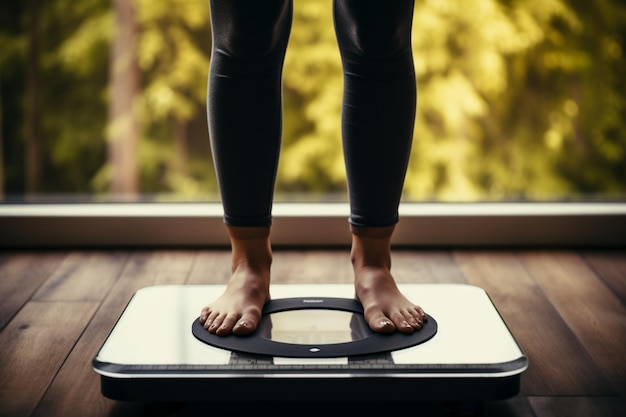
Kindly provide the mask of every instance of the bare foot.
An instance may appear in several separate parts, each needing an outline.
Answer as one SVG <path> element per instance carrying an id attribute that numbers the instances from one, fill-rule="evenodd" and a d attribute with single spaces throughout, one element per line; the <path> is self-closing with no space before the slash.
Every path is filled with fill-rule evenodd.
<path id="1" fill-rule="evenodd" d="M 203 308 L 200 317 L 200 321 L 209 332 L 222 336 L 232 333 L 239 335 L 248 335 L 255 331 L 260 321 L 264 304 L 269 300 L 269 284 L 269 273 L 256 272 L 242 266 L 232 276 L 223 294 L 211 304 Z"/>
<path id="2" fill-rule="evenodd" d="M 406 298 L 399 290 L 389 270 L 383 267 L 363 267 L 355 270 L 355 287 L 356 297 L 363 306 L 365 319 L 372 330 L 379 333 L 392 333 L 396 330 L 400 332 L 410 334 L 422 328 L 427 318 L 422 308 L 416 305 Z"/>
<path id="3" fill-rule="evenodd" d="M 360 227 L 352 227 L 352 245 L 351 258 L 355 275 L 355 296 L 363 305 L 365 319 L 372 330 L 378 333 L 392 333 L 396 331 L 409 334 L 422 328 L 427 317 L 422 308 L 407 299 L 399 290 L 391 273 L 391 238 L 394 226 L 380 228 Z"/>
<path id="4" fill-rule="evenodd" d="M 247 335 L 253 333 L 257 328 L 261 318 L 263 307 L 270 297 L 270 270 L 272 259 L 268 228 L 238 228 L 229 226 L 228 229 L 231 237 L 233 260 L 232 275 L 223 294 L 209 305 L 202 309 L 199 320 L 209 332 L 222 336 L 233 333 L 239 335 Z"/>

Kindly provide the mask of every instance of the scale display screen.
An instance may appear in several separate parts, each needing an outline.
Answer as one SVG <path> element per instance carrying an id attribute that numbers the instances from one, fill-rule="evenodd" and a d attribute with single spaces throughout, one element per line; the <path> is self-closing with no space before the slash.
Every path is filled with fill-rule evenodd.
<path id="1" fill-rule="evenodd" d="M 368 336 L 372 333 L 363 328 L 361 315 L 349 312 L 334 310 L 304 309 L 279 312 L 265 316 L 263 328 L 261 330 L 261 337 L 277 342 L 302 345 L 320 345 L 352 342 Z"/>

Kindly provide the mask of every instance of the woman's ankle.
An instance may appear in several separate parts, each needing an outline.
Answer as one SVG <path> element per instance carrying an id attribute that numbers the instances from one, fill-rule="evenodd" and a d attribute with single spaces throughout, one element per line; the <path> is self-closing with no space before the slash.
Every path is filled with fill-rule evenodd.
<path id="1" fill-rule="evenodd" d="M 373 267 L 381 267 L 389 270 L 391 267 L 391 240 L 395 226 L 396 225 L 384 227 L 363 227 L 351 226 L 352 237 L 351 260 L 354 268 Z"/>
<path id="2" fill-rule="evenodd" d="M 233 273 L 238 267 L 242 266 L 259 271 L 269 271 L 273 260 L 272 251 L 270 240 L 270 227 L 243 227 L 227 226 L 228 231 L 231 243 L 232 259 L 232 265 Z"/>

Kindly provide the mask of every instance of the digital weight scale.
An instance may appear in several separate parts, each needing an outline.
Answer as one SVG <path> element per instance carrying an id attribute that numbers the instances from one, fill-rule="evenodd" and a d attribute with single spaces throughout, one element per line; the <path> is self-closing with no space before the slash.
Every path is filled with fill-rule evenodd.
<path id="1" fill-rule="evenodd" d="M 425 310 L 429 317 L 423 329 L 411 335 L 400 334 L 382 335 L 373 333 L 365 323 L 359 303 L 353 299 L 353 285 L 272 285 L 271 298 L 259 327 L 253 336 L 215 336 L 204 330 L 197 321 L 201 308 L 223 293 L 224 285 L 173 285 L 146 287 L 136 292 L 93 360 L 93 368 L 100 376 L 102 394 L 111 399 L 127 401 L 203 401 L 210 392 L 212 401 L 234 402 L 259 401 L 346 401 L 363 402 L 381 400 L 374 393 L 384 390 L 406 401 L 481 402 L 506 399 L 518 395 L 521 374 L 527 369 L 528 361 L 485 291 L 478 287 L 460 284 L 399 284 L 401 291 Z"/>

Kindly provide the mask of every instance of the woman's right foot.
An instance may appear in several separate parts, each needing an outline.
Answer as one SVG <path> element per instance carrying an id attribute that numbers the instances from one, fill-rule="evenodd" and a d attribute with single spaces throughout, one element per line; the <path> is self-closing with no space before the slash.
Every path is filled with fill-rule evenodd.
<path id="1" fill-rule="evenodd" d="M 222 336 L 233 333 L 239 335 L 247 335 L 253 333 L 257 328 L 261 318 L 263 306 L 270 298 L 270 271 L 272 260 L 272 254 L 269 236 L 269 227 L 239 227 L 227 226 L 231 241 L 232 253 L 232 274 L 224 293 L 210 304 L 202 309 L 199 320 L 209 332 Z"/>
<path id="2" fill-rule="evenodd" d="M 257 270 L 246 265 L 240 265 L 234 272 L 223 294 L 209 305 L 203 308 L 200 317 L 200 321 L 209 332 L 222 336 L 232 333 L 239 335 L 248 335 L 255 331 L 260 321 L 263 307 L 269 299 L 269 270 L 265 271 Z"/>

